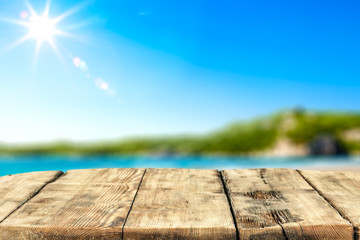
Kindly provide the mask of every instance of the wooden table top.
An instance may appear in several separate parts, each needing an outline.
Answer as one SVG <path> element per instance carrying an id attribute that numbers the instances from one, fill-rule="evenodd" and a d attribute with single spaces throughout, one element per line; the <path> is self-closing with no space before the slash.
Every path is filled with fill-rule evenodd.
<path id="1" fill-rule="evenodd" d="M 49 239 L 53 240 L 76 239 L 148 239 L 204 239 L 246 239 L 250 240 L 263 239 L 328 239 L 336 240 L 359 239 L 360 215 L 360 175 L 355 173 L 281 169 L 222 170 L 166 169 L 90 169 L 86 170 L 72 170 L 65 173 L 55 171 L 27 173 L 0 177 L 0 239 Z"/>

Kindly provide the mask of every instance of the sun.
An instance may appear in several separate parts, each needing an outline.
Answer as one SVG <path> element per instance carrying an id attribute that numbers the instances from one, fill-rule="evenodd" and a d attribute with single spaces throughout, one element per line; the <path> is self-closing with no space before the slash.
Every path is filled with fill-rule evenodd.
<path id="1" fill-rule="evenodd" d="M 56 18 L 50 18 L 49 15 L 50 4 L 50 0 L 48 0 L 45 7 L 43 14 L 39 15 L 32 7 L 29 2 L 26 2 L 30 13 L 28 17 L 27 13 L 24 18 L 24 23 L 22 24 L 28 28 L 28 34 L 23 38 L 24 40 L 31 39 L 35 39 L 37 43 L 35 53 L 35 59 L 38 54 L 43 43 L 45 42 L 49 43 L 56 53 L 57 51 L 56 47 L 54 43 L 54 35 L 65 35 L 65 33 L 56 28 L 56 24 L 63 19 L 66 15 L 62 15 Z"/>
<path id="2" fill-rule="evenodd" d="M 58 30 L 55 27 L 55 26 L 54 22 L 50 20 L 47 16 L 40 16 L 42 17 L 37 16 L 33 16 L 29 18 L 29 26 L 28 24 L 29 32 L 29 37 L 35 39 L 39 41 L 52 41 L 54 36 Z"/>
<path id="3" fill-rule="evenodd" d="M 26 34 L 6 47 L 0 50 L 0 52 L 8 51 L 27 41 L 31 41 L 36 42 L 35 53 L 33 63 L 33 67 L 36 67 L 39 54 L 42 44 L 48 44 L 53 49 L 60 63 L 64 64 L 63 53 L 64 51 L 68 57 L 72 58 L 73 64 L 83 72 L 85 73 L 87 78 L 91 78 L 91 75 L 88 71 L 88 67 L 85 61 L 78 57 L 74 57 L 71 52 L 62 45 L 62 51 L 58 50 L 55 43 L 56 36 L 61 35 L 76 40 L 73 35 L 60 29 L 73 30 L 92 23 L 92 21 L 85 21 L 65 27 L 60 28 L 58 23 L 90 4 L 95 0 L 85 0 L 72 8 L 55 17 L 50 17 L 49 13 L 51 0 L 46 0 L 46 4 L 44 10 L 41 14 L 38 14 L 27 0 L 24 0 L 27 6 L 27 9 L 20 12 L 19 16 L 21 20 L 5 18 L 0 17 L 0 21 L 4 21 L 8 23 L 19 25 L 26 28 Z M 114 97 L 117 95 L 116 90 L 110 87 L 108 83 L 101 78 L 96 78 L 95 85 L 100 89 L 107 92 L 109 96 Z M 81 42 L 84 43 L 83 39 Z"/>
<path id="4" fill-rule="evenodd" d="M 5 50 L 8 50 L 15 47 L 28 40 L 36 40 L 35 55 L 35 62 L 38 55 L 41 47 L 44 43 L 48 43 L 52 47 L 56 54 L 59 54 L 55 44 L 55 36 L 60 35 L 69 37 L 69 34 L 61 30 L 56 25 L 65 18 L 77 11 L 85 5 L 86 5 L 86 1 L 84 4 L 80 4 L 58 16 L 53 18 L 49 17 L 50 4 L 50 0 L 47 0 L 44 10 L 42 14 L 38 14 L 27 0 L 26 0 L 26 4 L 28 9 L 20 13 L 21 20 L 7 19 L 5 21 L 17 24 L 26 27 L 28 30 L 27 34 L 7 47 Z"/>

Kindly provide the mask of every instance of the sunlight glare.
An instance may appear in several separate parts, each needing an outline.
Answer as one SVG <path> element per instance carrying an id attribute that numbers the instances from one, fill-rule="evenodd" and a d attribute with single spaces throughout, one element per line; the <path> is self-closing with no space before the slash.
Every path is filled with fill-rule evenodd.
<path id="1" fill-rule="evenodd" d="M 75 57 L 74 59 L 73 57 L 73 64 L 77 67 L 79 67 L 81 62 L 81 59 L 79 57 Z"/>
<path id="2" fill-rule="evenodd" d="M 102 79 L 100 78 L 99 78 L 95 80 L 95 85 L 102 90 L 108 90 L 109 88 L 109 84 Z"/>
<path id="3" fill-rule="evenodd" d="M 24 10 L 24 12 L 23 10 L 20 14 L 20 18 L 25 20 L 26 19 L 29 17 L 29 13 L 28 12 Z"/>

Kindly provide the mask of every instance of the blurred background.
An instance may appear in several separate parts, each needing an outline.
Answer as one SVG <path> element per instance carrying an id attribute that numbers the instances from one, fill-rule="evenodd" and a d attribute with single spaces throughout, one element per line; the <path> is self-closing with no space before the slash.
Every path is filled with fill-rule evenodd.
<path id="1" fill-rule="evenodd" d="M 358 1 L 345 1 L 306 0 L 299 2 L 280 0 L 229 1 L 223 2 L 215 1 L 135 0 L 131 1 L 99 0 L 80 1 L 54 0 L 0 0 L 0 175 L 47 170 L 61 170 L 89 168 L 134 167 L 212 168 L 217 169 L 279 167 L 360 171 L 360 71 L 359 64 L 360 46 L 359 17 L 360 5 Z"/>

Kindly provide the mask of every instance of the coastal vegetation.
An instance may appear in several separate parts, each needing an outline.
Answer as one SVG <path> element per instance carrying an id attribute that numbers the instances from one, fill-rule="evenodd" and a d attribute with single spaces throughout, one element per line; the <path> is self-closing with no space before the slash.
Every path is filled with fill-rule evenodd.
<path id="1" fill-rule="evenodd" d="M 193 155 L 206 154 L 252 155 L 308 155 L 312 154 L 312 146 L 330 148 L 326 145 L 336 144 L 341 151 L 327 153 L 332 154 L 342 153 L 355 154 L 360 153 L 360 113 L 319 112 L 307 111 L 300 109 L 285 111 L 245 122 L 237 122 L 223 128 L 207 134 L 199 135 L 172 136 L 162 137 L 142 137 L 97 143 L 83 143 L 61 142 L 39 145 L 0 145 L 0 153 L 5 154 L 82 154 L 86 155 L 105 154 L 158 154 L 162 155 L 185 154 Z M 321 141 L 325 142 L 323 147 Z"/>

